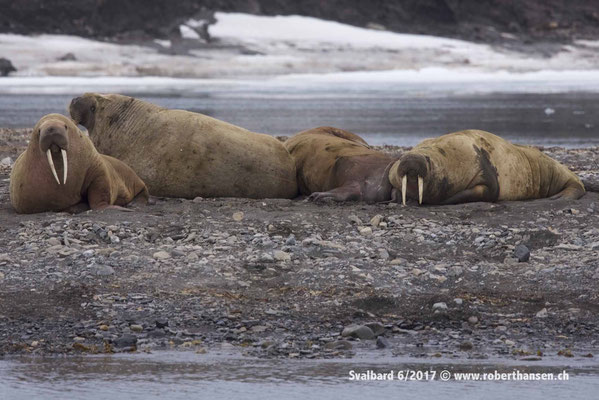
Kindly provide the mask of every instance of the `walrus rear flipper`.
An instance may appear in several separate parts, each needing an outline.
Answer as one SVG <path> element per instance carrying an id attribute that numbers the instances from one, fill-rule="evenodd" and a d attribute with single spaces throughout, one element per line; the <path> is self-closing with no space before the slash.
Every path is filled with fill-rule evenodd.
<path id="1" fill-rule="evenodd" d="M 447 199 L 440 203 L 445 205 L 472 202 L 483 201 L 492 202 L 496 201 L 496 198 L 490 189 L 485 185 L 478 185 L 473 188 L 464 190 L 459 192 Z"/>
<path id="2" fill-rule="evenodd" d="M 585 188 L 581 186 L 578 182 L 569 185 L 561 191 L 548 199 L 552 200 L 561 199 L 572 200 L 576 200 L 582 197 L 585 193 Z"/>

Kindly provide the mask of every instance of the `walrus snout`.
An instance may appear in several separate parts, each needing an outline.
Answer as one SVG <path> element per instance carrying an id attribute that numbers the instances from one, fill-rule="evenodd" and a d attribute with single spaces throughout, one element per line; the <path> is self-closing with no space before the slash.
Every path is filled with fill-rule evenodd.
<path id="1" fill-rule="evenodd" d="M 56 181 L 60 185 L 61 183 L 57 174 L 52 155 L 52 153 L 56 153 L 60 152 L 62 156 L 63 172 L 63 184 L 66 184 L 67 180 L 68 167 L 67 154 L 69 145 L 68 134 L 68 129 L 66 125 L 59 121 L 51 121 L 43 124 L 40 129 L 40 136 L 39 140 L 40 150 L 46 154 L 51 171 Z"/>
<path id="2" fill-rule="evenodd" d="M 404 154 L 390 172 L 390 182 L 397 188 L 401 182 L 402 204 L 406 206 L 406 201 L 408 190 L 413 188 L 410 192 L 414 192 L 416 188 L 414 184 L 417 179 L 418 200 L 419 204 L 422 204 L 424 197 L 424 180 L 428 175 L 428 168 L 427 161 L 423 156 L 414 154 Z M 408 187 L 409 179 L 411 182 L 410 187 Z"/>

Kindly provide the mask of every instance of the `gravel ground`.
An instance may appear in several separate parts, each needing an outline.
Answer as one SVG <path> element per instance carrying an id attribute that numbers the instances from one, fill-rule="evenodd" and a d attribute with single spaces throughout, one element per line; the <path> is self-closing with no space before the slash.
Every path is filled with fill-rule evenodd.
<path id="1" fill-rule="evenodd" d="M 357 351 L 384 348 L 402 355 L 480 358 L 498 356 L 540 361 L 544 356 L 591 357 L 599 347 L 599 290 L 599 193 L 590 192 L 575 202 L 547 200 L 418 207 L 393 204 L 316 204 L 298 200 L 198 199 L 190 200 L 157 198 L 155 204 L 135 208 L 133 212 L 103 211 L 71 215 L 64 213 L 16 215 L 9 204 L 8 177 L 16 155 L 23 150 L 30 131 L 2 129 L 0 137 L 0 354 L 90 353 L 176 349 L 200 352 L 225 347 L 260 356 L 290 358 L 350 357 Z M 599 148 L 569 150 L 553 147 L 544 151 L 578 172 L 588 186 L 596 190 L 599 179 Z M 385 146 L 384 151 L 399 153 L 405 149 Z"/>

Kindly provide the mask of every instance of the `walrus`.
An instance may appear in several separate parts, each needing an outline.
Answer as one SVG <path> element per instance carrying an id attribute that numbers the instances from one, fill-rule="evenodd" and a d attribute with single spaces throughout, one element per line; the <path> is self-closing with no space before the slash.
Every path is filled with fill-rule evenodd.
<path id="1" fill-rule="evenodd" d="M 400 189 L 402 196 L 402 203 L 406 205 L 406 198 L 417 200 L 419 204 L 451 204 L 481 201 L 489 202 L 546 198 L 556 199 L 560 198 L 574 200 L 584 195 L 585 189 L 580 179 L 565 166 L 535 148 L 513 144 L 491 133 L 479 130 L 464 130 L 425 140 L 409 151 L 403 154 L 390 170 L 389 179 L 392 184 Z"/>
<path id="2" fill-rule="evenodd" d="M 316 201 L 330 199 L 341 202 L 346 201 L 382 202 L 392 200 L 393 188 L 389 180 L 389 170 L 397 158 L 370 148 L 366 142 L 356 134 L 333 127 L 320 127 L 301 132 L 288 139 L 284 144 L 295 161 L 296 165 L 298 186 L 301 194 L 309 195 L 308 200 Z"/>
<path id="3" fill-rule="evenodd" d="M 82 96 L 73 99 L 69 108 L 72 119 L 87 128 L 91 139 L 100 152 L 118 158 L 133 168 L 148 186 L 150 193 L 155 196 L 188 198 L 205 197 L 283 198 L 296 198 L 297 188 L 295 166 L 293 160 L 281 142 L 272 136 L 261 134 L 197 113 L 181 110 L 171 110 L 134 98 L 116 94 L 103 95 L 95 93 L 87 93 Z"/>
<path id="4" fill-rule="evenodd" d="M 144 183 L 131 168 L 115 158 L 99 154 L 88 137 L 68 117 L 58 114 L 48 114 L 40 119 L 35 126 L 28 147 L 16 160 L 11 174 L 9 187 L 11 203 L 17 213 L 35 213 L 49 211 L 80 211 L 88 207 L 94 210 L 100 210 L 108 208 L 121 208 L 134 200 L 142 202 L 148 200 L 148 191 Z"/>

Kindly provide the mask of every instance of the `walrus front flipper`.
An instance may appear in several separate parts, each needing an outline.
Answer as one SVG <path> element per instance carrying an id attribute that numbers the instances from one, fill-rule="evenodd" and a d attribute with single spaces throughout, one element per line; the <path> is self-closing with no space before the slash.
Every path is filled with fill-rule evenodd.
<path id="1" fill-rule="evenodd" d="M 478 185 L 473 188 L 464 190 L 455 194 L 442 202 L 443 205 L 482 201 L 492 202 L 496 200 L 493 196 L 492 191 L 485 185 Z"/>
<path id="2" fill-rule="evenodd" d="M 338 202 L 351 201 L 359 201 L 362 196 L 361 190 L 359 184 L 350 185 L 339 187 L 326 192 L 313 192 L 306 200 L 313 201 L 322 201 L 327 199 L 331 199 Z"/>

